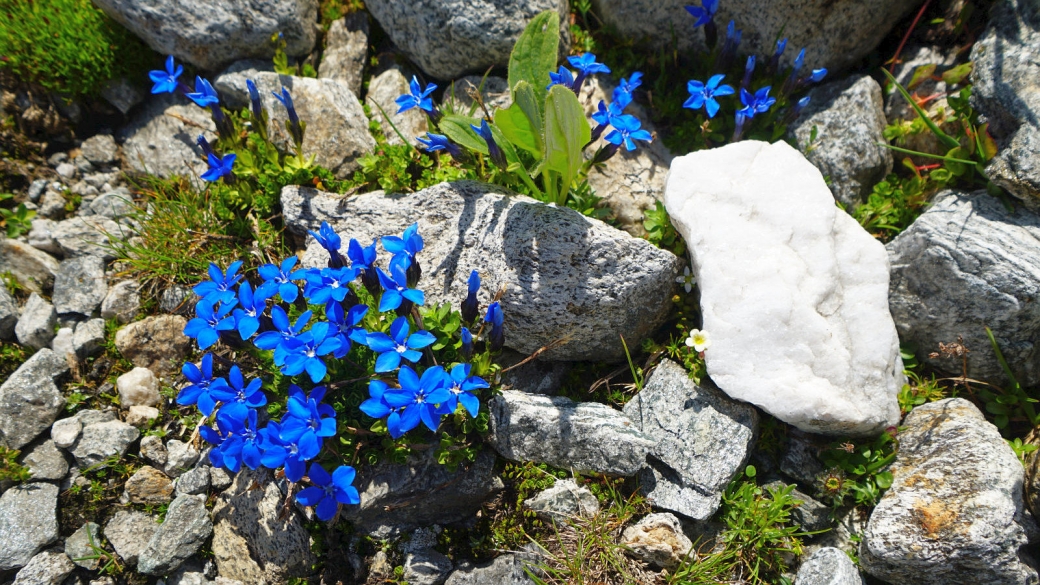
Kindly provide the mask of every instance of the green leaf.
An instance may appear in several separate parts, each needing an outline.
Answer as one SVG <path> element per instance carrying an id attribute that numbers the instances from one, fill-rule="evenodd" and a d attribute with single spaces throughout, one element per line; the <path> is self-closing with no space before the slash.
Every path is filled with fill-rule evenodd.
<path id="1" fill-rule="evenodd" d="M 943 81 L 949 85 L 955 85 L 961 83 L 971 72 L 973 68 L 973 62 L 967 62 L 950 69 L 943 73 L 942 76 Z"/>
<path id="2" fill-rule="evenodd" d="M 893 474 L 888 471 L 878 473 L 875 477 L 875 480 L 879 488 L 887 489 L 892 486 L 893 478 Z"/>
<path id="3" fill-rule="evenodd" d="M 447 115 L 439 122 L 439 129 L 452 140 L 467 148 L 484 154 L 488 154 L 487 146 L 485 142 L 471 127 L 471 125 L 480 126 L 480 120 L 477 118 L 459 115 Z"/>
<path id="4" fill-rule="evenodd" d="M 573 92 L 564 86 L 558 85 L 552 87 L 546 101 L 545 136 L 545 169 L 560 173 L 563 179 L 561 192 L 566 192 L 580 169 L 583 162 L 582 149 L 591 139 L 591 131 L 582 106 Z"/>
<path id="5" fill-rule="evenodd" d="M 549 10 L 539 14 L 532 19 L 516 42 L 511 53 L 508 68 L 508 82 L 511 89 L 516 87 L 520 81 L 527 81 L 539 96 L 544 96 L 549 80 L 548 73 L 554 70 L 558 61 L 559 39 L 559 12 Z"/>
<path id="6" fill-rule="evenodd" d="M 882 71 L 888 79 L 897 89 L 908 103 L 915 111 L 921 119 L 936 136 L 942 142 L 949 148 L 956 148 L 960 145 L 956 139 L 943 132 L 927 114 L 912 98 L 905 88 L 899 84 L 892 74 L 882 67 Z"/>
<path id="7" fill-rule="evenodd" d="M 926 64 L 916 68 L 911 79 L 907 85 L 907 89 L 913 89 L 932 76 L 936 68 L 936 64 Z"/>
<path id="8" fill-rule="evenodd" d="M 515 146 L 531 152 L 537 160 L 543 156 L 543 144 L 542 139 L 543 125 L 541 112 L 537 104 L 538 100 L 530 84 L 525 81 L 520 81 L 512 93 L 513 103 L 509 108 L 497 110 L 495 114 L 495 123 L 510 142 Z"/>

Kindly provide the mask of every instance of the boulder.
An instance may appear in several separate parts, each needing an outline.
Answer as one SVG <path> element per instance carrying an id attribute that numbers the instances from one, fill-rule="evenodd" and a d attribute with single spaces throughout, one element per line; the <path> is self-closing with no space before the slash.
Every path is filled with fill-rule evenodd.
<path id="1" fill-rule="evenodd" d="M 59 537 L 57 516 L 58 486 L 40 481 L 11 487 L 0 496 L 0 571 L 6 571 L 23 567 L 45 546 L 56 541 Z"/>
<path id="2" fill-rule="evenodd" d="M 358 11 L 332 22 L 325 36 L 325 48 L 318 69 L 318 77 L 334 79 L 343 82 L 357 96 L 361 95 L 363 75 L 368 53 L 369 26 L 367 12 Z"/>
<path id="3" fill-rule="evenodd" d="M 1 238 L 0 243 L 0 272 L 9 272 L 13 275 L 20 285 L 33 292 L 41 293 L 53 286 L 55 275 L 58 269 L 59 262 L 48 254 L 28 244 L 9 238 Z M 33 219 L 34 230 L 38 221 L 49 221 Z"/>
<path id="4" fill-rule="evenodd" d="M 66 577 L 74 571 L 76 567 L 66 554 L 59 552 L 41 552 L 33 557 L 23 568 L 19 570 L 12 585 L 64 585 Z"/>
<path id="5" fill-rule="evenodd" d="M 115 336 L 115 345 L 122 355 L 136 366 L 147 368 L 162 375 L 172 374 L 179 371 L 191 346 L 191 340 L 182 333 L 187 322 L 186 318 L 175 315 L 160 315 L 149 317 L 129 324 L 118 331 Z"/>
<path id="6" fill-rule="evenodd" d="M 119 556 L 130 565 L 136 565 L 139 556 L 160 526 L 150 515 L 138 511 L 118 510 L 104 527 L 104 535 Z"/>
<path id="7" fill-rule="evenodd" d="M 19 318 L 20 312 L 16 301 L 13 299 L 5 286 L 0 286 L 0 340 L 11 340 L 15 339 L 15 327 Z"/>
<path id="8" fill-rule="evenodd" d="M 216 130 L 209 111 L 174 95 L 151 96 L 132 118 L 129 125 L 122 131 L 124 153 L 130 169 L 136 172 L 151 174 L 164 178 L 178 176 L 190 179 L 196 187 L 201 185 L 197 177 L 209 169 L 201 149 L 196 142 L 198 136 L 203 135 L 212 143 L 216 138 Z"/>
<path id="9" fill-rule="evenodd" d="M 76 459 L 78 465 L 81 469 L 96 465 L 111 457 L 121 457 L 126 454 L 130 445 L 139 438 L 140 432 L 134 427 L 124 422 L 117 420 L 84 425 L 79 438 L 75 444 L 71 447 L 70 452 Z"/>
<path id="10" fill-rule="evenodd" d="M 33 349 L 39 349 L 49 347 L 56 334 L 55 329 L 57 322 L 57 314 L 53 305 L 34 292 L 30 296 L 23 307 L 22 312 L 15 327 L 15 334 L 19 343 Z"/>
<path id="11" fill-rule="evenodd" d="M 60 481 L 68 474 L 69 466 L 64 455 L 55 444 L 53 440 L 47 440 L 28 451 L 22 460 L 22 464 L 29 468 L 33 480 Z"/>
<path id="12" fill-rule="evenodd" d="M 452 79 L 466 73 L 482 73 L 490 67 L 507 65 L 512 47 L 532 17 L 547 9 L 560 12 L 562 47 L 564 54 L 569 46 L 568 5 L 567 0 L 525 0 L 507 3 L 491 0 L 370 0 L 365 6 L 395 44 L 400 49 L 429 76 L 440 79 Z"/>
<path id="13" fill-rule="evenodd" d="M 73 316 L 90 317 L 103 301 L 107 293 L 104 262 L 99 256 L 79 256 L 64 260 L 60 265 L 55 280 L 52 300 L 57 314 L 64 316 Z"/>
<path id="14" fill-rule="evenodd" d="M 553 486 L 540 492 L 522 503 L 524 508 L 534 511 L 538 517 L 545 521 L 558 521 L 564 525 L 570 519 L 596 516 L 600 510 L 599 501 L 587 487 L 577 485 L 573 479 L 557 480 Z"/>
<path id="15" fill-rule="evenodd" d="M 111 17 L 143 40 L 155 51 L 163 55 L 172 55 L 201 69 L 211 71 L 238 59 L 254 57 L 270 58 L 274 55 L 276 46 L 271 36 L 278 33 L 286 43 L 285 52 L 290 55 L 306 55 L 313 48 L 316 38 L 317 0 L 254 0 L 247 2 L 203 4 L 170 0 L 100 0 L 96 4 Z"/>
<path id="16" fill-rule="evenodd" d="M 285 498 L 274 481 L 262 473 L 243 471 L 238 474 L 232 486 L 218 498 L 213 510 L 214 525 L 213 552 L 220 575 L 247 583 L 281 583 L 310 574 L 311 566 L 317 561 L 310 549 L 310 538 L 301 514 L 293 508 L 283 517 L 282 512 Z M 259 489 L 251 489 L 257 480 L 264 482 Z"/>
<path id="17" fill-rule="evenodd" d="M 110 287 L 101 305 L 101 316 L 105 319 L 115 319 L 122 324 L 129 323 L 136 315 L 140 307 L 139 283 L 129 280 L 120 282 Z"/>
<path id="18" fill-rule="evenodd" d="M 388 144 L 417 144 L 416 137 L 424 136 L 428 129 L 428 118 L 424 111 L 416 108 L 399 113 L 395 101 L 399 96 L 409 93 L 409 80 L 398 66 L 393 66 L 370 80 L 369 87 L 365 100 L 372 118 L 380 124 Z M 399 133 L 404 137 L 404 142 Z"/>
<path id="19" fill-rule="evenodd" d="M 645 383 L 644 388 L 625 405 L 624 412 L 636 428 L 652 438 L 656 442 L 641 473 L 640 485 L 650 503 L 655 507 L 675 512 L 696 520 L 707 520 L 715 513 L 721 501 L 721 494 L 733 479 L 743 471 L 757 434 L 758 414 L 752 406 L 731 400 L 715 388 L 694 384 L 685 368 L 666 358 L 657 367 Z"/>
<path id="20" fill-rule="evenodd" d="M 239 71 L 232 69 L 214 79 L 214 87 L 232 103 L 249 104 L 246 79 L 252 79 L 256 84 L 269 118 L 268 129 L 272 142 L 284 152 L 295 152 L 295 147 L 285 125 L 288 118 L 286 109 L 273 94 L 287 88 L 291 94 L 295 109 L 300 119 L 307 124 L 304 135 L 303 152 L 308 157 L 313 155 L 315 164 L 330 169 L 339 179 L 348 178 L 359 165 L 358 159 L 372 152 L 376 144 L 368 130 L 368 121 L 360 102 L 345 82 L 333 79 L 319 79 L 281 75 L 273 72 L 249 70 Z"/>
<path id="21" fill-rule="evenodd" d="M 1035 2 L 1031 0 L 1007 0 L 993 4 L 990 23 L 972 49 L 972 105 L 989 123 L 988 131 L 999 147 L 997 154 L 984 169 L 988 178 L 1013 194 L 1034 210 L 1040 210 L 1040 106 L 1040 97 L 1033 81 L 1040 73 L 1040 65 L 1034 57 L 1040 52 L 1040 20 Z"/>
<path id="22" fill-rule="evenodd" d="M 950 585 L 1011 584 L 1037 583 L 1037 571 L 1026 562 L 1028 535 L 1038 533 L 1038 527 L 1026 510 L 1023 499 L 1023 466 L 1000 433 L 971 402 L 956 397 L 917 406 L 906 418 L 898 438 L 900 447 L 892 467 L 893 483 L 872 512 L 859 548 L 860 566 L 870 575 L 889 582 Z"/>
<path id="23" fill-rule="evenodd" d="M 826 177 L 830 178 L 829 186 L 836 200 L 850 212 L 867 199 L 876 183 L 884 179 L 893 168 L 893 157 L 891 151 L 883 146 L 886 142 L 883 132 L 887 124 L 883 107 L 881 86 L 869 75 L 856 75 L 846 79 L 825 84 L 815 88 L 810 93 L 810 102 L 800 116 L 788 129 L 788 136 L 794 138 L 810 162 Z M 815 141 L 810 140 L 815 130 Z"/>
<path id="24" fill-rule="evenodd" d="M 668 569 L 674 569 L 690 555 L 694 545 L 683 532 L 680 522 L 674 515 L 666 513 L 655 513 L 646 516 L 636 524 L 625 529 L 621 541 L 636 557 L 656 567 Z M 697 553 L 693 552 L 694 559 Z"/>
<path id="25" fill-rule="evenodd" d="M 404 581 L 410 585 L 442 585 L 450 574 L 454 566 L 450 559 L 442 553 L 432 549 L 427 549 L 406 554 L 402 576 Z"/>
<path id="26" fill-rule="evenodd" d="M 863 585 L 864 581 L 856 566 L 846 553 L 836 548 L 825 547 L 809 555 L 802 563 L 796 575 L 795 585 Z"/>
<path id="27" fill-rule="evenodd" d="M 888 259 L 883 246 L 837 206 L 819 171 L 792 147 L 783 142 L 745 141 L 674 159 L 665 192 L 665 204 L 671 218 L 692 252 L 694 273 L 702 295 L 703 329 L 710 334 L 711 345 L 704 354 L 709 376 L 729 396 L 753 403 L 781 420 L 811 433 L 845 436 L 867 436 L 898 423 L 900 414 L 896 398 L 904 380 L 898 337 L 888 309 Z"/>
<path id="28" fill-rule="evenodd" d="M 887 245 L 892 267 L 889 303 L 901 340 L 917 345 L 917 357 L 931 366 L 958 376 L 963 374 L 962 358 L 941 355 L 938 345 L 955 343 L 962 338 L 967 349 L 967 376 L 1003 386 L 1008 380 L 995 355 L 985 329 L 990 327 L 999 347 L 1019 382 L 1025 386 L 1040 384 L 1040 304 L 1034 301 L 1040 297 L 1040 215 L 1022 208 L 1010 213 L 1002 202 L 985 191 L 970 193 L 947 191 L 937 195 L 930 206 L 914 223 Z"/>
<path id="29" fill-rule="evenodd" d="M 724 42 L 727 23 L 732 19 L 743 33 L 740 51 L 745 54 L 772 55 L 777 39 L 784 37 L 789 39 L 783 62 L 790 64 L 802 46 L 806 48 L 806 68 L 826 67 L 832 70 L 848 69 L 873 50 L 902 18 L 920 4 L 922 0 L 882 0 L 867 2 L 856 0 L 796 0 L 788 2 L 763 4 L 754 0 L 731 0 L 719 3 L 715 21 L 719 29 L 720 45 Z M 595 11 L 605 24 L 614 28 L 624 37 L 662 47 L 671 44 L 673 37 L 681 50 L 705 50 L 703 28 L 692 30 L 695 19 L 683 9 L 690 0 L 592 0 Z"/>
<path id="30" fill-rule="evenodd" d="M 514 391 L 506 391 L 489 402 L 491 432 L 488 443 L 503 457 L 515 461 L 532 461 L 581 472 L 603 473 L 620 476 L 633 476 L 646 464 L 646 455 L 653 450 L 657 442 L 653 437 L 640 431 L 636 425 L 621 412 L 601 403 L 576 403 L 565 397 L 549 397 Z"/>
<path id="31" fill-rule="evenodd" d="M 56 355 L 50 349 L 41 349 L 26 361 L 0 385 L 0 444 L 10 449 L 20 449 L 48 429 L 55 420 L 65 403 L 63 396 L 56 384 L 68 371 L 69 367 L 64 357 Z"/>
<path id="32" fill-rule="evenodd" d="M 148 466 L 144 466 L 134 473 L 125 483 L 125 492 L 128 500 L 132 503 L 150 505 L 162 505 L 170 502 L 174 492 L 174 485 L 170 478 L 155 468 Z"/>
<path id="33" fill-rule="evenodd" d="M 198 551 L 213 532 L 213 525 L 203 499 L 197 496 L 184 495 L 178 497 L 170 504 L 164 521 L 152 536 L 144 550 L 140 552 L 138 560 L 138 572 L 148 575 L 162 575 L 170 573 Z"/>
<path id="34" fill-rule="evenodd" d="M 281 194 L 286 227 L 302 238 L 326 220 L 343 238 L 344 246 L 351 237 L 366 245 L 378 237 L 399 233 L 416 221 L 426 246 L 419 256 L 427 305 L 448 302 L 455 304 L 465 298 L 470 270 L 478 270 L 484 283 L 478 295 L 483 307 L 501 289 L 505 290 L 500 299 L 505 318 L 505 344 L 527 355 L 549 344 L 567 341 L 540 354 L 545 360 L 624 360 L 621 333 L 633 343 L 652 332 L 670 314 L 672 290 L 681 261 L 672 254 L 573 210 L 550 206 L 491 185 L 465 181 L 437 185 L 412 194 L 389 195 L 378 192 L 347 198 L 302 187 L 286 187 Z M 328 256 L 312 239 L 301 263 L 306 266 L 326 266 Z"/>

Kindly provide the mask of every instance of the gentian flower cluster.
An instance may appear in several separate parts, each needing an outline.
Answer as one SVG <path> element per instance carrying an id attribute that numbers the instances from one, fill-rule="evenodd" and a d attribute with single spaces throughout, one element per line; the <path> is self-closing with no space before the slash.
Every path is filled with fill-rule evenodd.
<path id="1" fill-rule="evenodd" d="M 329 256 L 325 267 L 299 268 L 296 256 L 259 267 L 252 280 L 240 272 L 243 262 L 234 262 L 225 270 L 211 264 L 207 279 L 192 288 L 197 297 L 196 315 L 183 330 L 205 351 L 199 364 L 186 363 L 181 370 L 188 382 L 176 396 L 179 406 L 196 406 L 206 418 L 198 433 L 213 446 L 208 455 L 212 464 L 236 472 L 243 468 L 280 470 L 291 484 L 310 483 L 295 495 L 300 505 L 313 506 L 318 519 L 331 520 L 341 504 L 358 504 L 354 469 L 343 464 L 330 473 L 316 461 L 322 454 L 325 441 L 337 434 L 337 412 L 326 399 L 338 384 L 329 377 L 331 363 L 357 350 L 352 361 L 373 363 L 368 384 L 369 398 L 360 405 L 360 412 L 384 421 L 386 431 L 396 440 L 420 426 L 435 432 L 446 415 L 476 417 L 480 407 L 479 392 L 490 387 L 468 361 L 474 354 L 474 336 L 466 326 L 458 333 L 458 353 L 464 361 L 439 366 L 428 353 L 438 337 L 423 328 L 416 308 L 425 304 L 425 294 L 417 287 L 421 272 L 419 257 L 425 245 L 415 223 L 399 235 L 388 235 L 367 246 L 350 239 L 343 256 L 343 240 L 326 222 L 311 234 Z M 313 385 L 309 393 L 295 383 L 289 385 L 284 414 L 278 420 L 265 420 L 269 399 L 259 378 L 247 380 L 239 364 L 229 363 L 226 376 L 214 376 L 214 346 L 221 342 L 238 349 L 248 343 L 268 352 L 283 375 Z M 485 332 L 483 348 L 495 352 L 504 345 L 504 315 L 498 302 L 491 303 L 483 323 L 478 322 L 480 277 L 474 270 L 470 277 L 461 322 Z M 391 256 L 386 269 L 378 265 L 377 243 Z M 371 305 L 360 302 L 371 297 Z"/>

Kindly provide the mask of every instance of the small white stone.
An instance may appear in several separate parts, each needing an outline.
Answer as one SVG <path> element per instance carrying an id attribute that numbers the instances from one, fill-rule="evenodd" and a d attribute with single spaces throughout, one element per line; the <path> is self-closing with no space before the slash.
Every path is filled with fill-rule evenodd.
<path id="1" fill-rule="evenodd" d="M 75 443 L 81 433 L 82 427 L 82 422 L 77 418 L 73 417 L 59 420 L 52 425 L 51 432 L 51 437 L 56 446 L 67 449 Z"/>
<path id="2" fill-rule="evenodd" d="M 116 384 L 120 397 L 120 403 L 122 407 L 127 408 L 138 405 L 153 406 L 159 403 L 160 399 L 158 379 L 151 370 L 141 367 L 137 367 L 119 377 Z"/>
<path id="3" fill-rule="evenodd" d="M 896 331 L 888 306 L 889 265 L 885 248 L 837 206 L 820 172 L 789 144 L 745 141 L 674 159 L 665 190 L 665 204 L 671 219 L 689 246 L 700 291 L 704 330 L 711 333 L 711 346 L 705 350 L 707 372 L 729 396 L 755 404 L 780 419 L 808 432 L 836 435 L 870 435 L 898 423 L 900 414 L 896 396 L 904 381 Z"/>
<path id="4" fill-rule="evenodd" d="M 146 426 L 150 421 L 159 418 L 160 412 L 156 407 L 141 405 L 135 405 L 130 407 L 126 418 L 126 422 L 136 427 L 141 427 Z"/>
<path id="5" fill-rule="evenodd" d="M 70 327 L 62 327 L 57 332 L 52 342 L 52 349 L 58 356 L 65 357 L 71 353 L 75 358 L 74 339 L 74 329 Z"/>

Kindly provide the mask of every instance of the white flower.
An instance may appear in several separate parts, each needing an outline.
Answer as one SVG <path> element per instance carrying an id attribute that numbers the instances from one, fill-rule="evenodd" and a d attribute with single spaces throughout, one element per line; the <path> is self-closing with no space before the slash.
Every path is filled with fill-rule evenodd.
<path id="1" fill-rule="evenodd" d="M 693 348 L 696 352 L 703 352 L 710 346 L 711 342 L 707 332 L 695 329 L 690 332 L 689 337 L 685 340 L 685 344 L 689 347 Z"/>
<path id="2" fill-rule="evenodd" d="M 695 279 L 688 265 L 684 270 L 683 274 L 677 277 L 676 277 L 675 281 L 683 286 L 686 292 L 687 293 L 691 293 L 692 289 L 695 282 Z"/>

